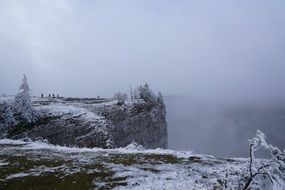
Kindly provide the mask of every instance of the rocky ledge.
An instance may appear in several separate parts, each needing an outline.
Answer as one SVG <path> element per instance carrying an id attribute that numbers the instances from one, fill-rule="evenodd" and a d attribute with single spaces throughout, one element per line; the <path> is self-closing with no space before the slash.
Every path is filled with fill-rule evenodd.
<path id="1" fill-rule="evenodd" d="M 68 98 L 33 98 L 33 104 L 35 108 L 40 114 L 40 118 L 34 123 L 25 123 L 18 120 L 16 125 L 8 130 L 5 137 L 15 139 L 29 138 L 33 140 L 40 138 L 45 139 L 53 144 L 67 146 L 90 147 L 100 147 L 105 148 L 124 147 L 133 142 L 140 144 L 147 148 L 167 148 L 167 132 L 166 113 L 164 104 L 153 102 L 146 102 L 142 100 L 131 102 L 121 103 L 115 100 L 109 99 L 90 99 Z"/>

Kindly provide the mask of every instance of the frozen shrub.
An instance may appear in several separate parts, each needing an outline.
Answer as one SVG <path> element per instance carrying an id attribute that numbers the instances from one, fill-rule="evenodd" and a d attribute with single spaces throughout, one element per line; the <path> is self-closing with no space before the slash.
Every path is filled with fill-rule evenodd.
<path id="1" fill-rule="evenodd" d="M 15 95 L 14 104 L 14 109 L 18 116 L 26 122 L 28 123 L 35 122 L 37 119 L 38 115 L 34 108 L 33 107 L 31 99 L 30 90 L 29 86 L 27 82 L 27 78 L 24 74 L 24 77 L 20 86 L 20 90 L 16 96 Z"/>

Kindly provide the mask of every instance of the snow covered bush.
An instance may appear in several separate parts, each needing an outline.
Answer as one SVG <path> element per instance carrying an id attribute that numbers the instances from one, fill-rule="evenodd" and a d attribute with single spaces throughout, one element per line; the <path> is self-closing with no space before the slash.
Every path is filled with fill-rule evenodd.
<path id="1" fill-rule="evenodd" d="M 134 141 L 133 142 L 125 147 L 126 150 L 133 150 L 142 151 L 146 150 L 145 147 L 139 144 Z"/>
<path id="2" fill-rule="evenodd" d="M 135 89 L 134 94 L 134 98 L 137 99 L 141 99 L 145 101 L 145 102 L 154 103 L 156 102 L 156 97 L 155 95 L 149 87 L 150 86 L 146 83 L 143 85 L 141 85 Z"/>
<path id="3" fill-rule="evenodd" d="M 124 103 L 128 98 L 126 93 L 124 93 L 118 92 L 114 94 L 114 99 L 118 101 L 120 103 Z"/>
<path id="4" fill-rule="evenodd" d="M 253 189 L 262 189 L 267 190 L 272 189 L 285 190 L 285 183 L 284 185 L 285 178 L 285 152 L 267 143 L 265 139 L 265 135 L 260 131 L 258 130 L 255 137 L 253 139 L 249 140 L 250 144 L 250 155 L 249 172 L 249 176 L 247 181 L 244 187 L 244 190 Z M 253 166 L 255 157 L 254 152 L 262 148 L 271 152 L 271 158 L 267 164 L 260 165 L 255 167 Z"/>
<path id="5" fill-rule="evenodd" d="M 157 95 L 155 95 L 147 83 L 143 84 L 145 85 L 141 85 L 137 87 L 133 92 L 131 87 L 130 90 L 130 96 L 132 101 L 139 102 L 139 100 L 143 100 L 144 102 L 153 104 L 157 105 L 161 108 L 165 110 L 165 105 L 161 91 L 160 93 L 159 91 Z"/>
<path id="6" fill-rule="evenodd" d="M 30 90 L 29 86 L 27 82 L 27 78 L 24 74 L 24 77 L 21 84 L 19 89 L 20 89 L 19 93 L 15 96 L 14 103 L 14 109 L 17 115 L 26 122 L 29 123 L 35 122 L 37 120 L 38 116 L 37 112 L 36 111 L 33 107 L 31 99 Z"/>
<path id="7" fill-rule="evenodd" d="M 16 124 L 14 117 L 9 104 L 5 101 L 0 105 L 0 136 L 1 138 L 6 136 L 8 129 L 12 127 Z"/>
<path id="8" fill-rule="evenodd" d="M 11 126 L 15 125 L 15 120 L 13 114 L 11 110 L 11 107 L 5 100 L 1 106 L 0 104 L 0 111 L 1 117 L 0 115 L 1 119 L 0 120 L 4 122 L 2 123 L 8 127 L 12 127 Z"/>

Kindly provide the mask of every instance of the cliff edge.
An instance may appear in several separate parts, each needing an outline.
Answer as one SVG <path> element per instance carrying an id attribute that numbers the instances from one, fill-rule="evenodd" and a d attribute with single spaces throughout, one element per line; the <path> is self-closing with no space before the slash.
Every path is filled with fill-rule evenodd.
<path id="1" fill-rule="evenodd" d="M 108 99 L 52 98 L 33 98 L 32 101 L 34 107 L 40 115 L 39 119 L 35 122 L 31 123 L 27 123 L 17 120 L 16 125 L 5 130 L 3 130 L 5 123 L 0 124 L 2 127 L 2 137 L 16 139 L 29 138 L 33 140 L 40 138 L 48 140 L 50 143 L 67 146 L 90 147 L 112 148 L 119 147 L 123 147 L 133 142 L 140 144 L 147 148 L 167 148 L 167 129 L 165 105 L 158 101 L 147 102 L 141 99 L 137 101 L 121 102 L 116 100 Z"/>

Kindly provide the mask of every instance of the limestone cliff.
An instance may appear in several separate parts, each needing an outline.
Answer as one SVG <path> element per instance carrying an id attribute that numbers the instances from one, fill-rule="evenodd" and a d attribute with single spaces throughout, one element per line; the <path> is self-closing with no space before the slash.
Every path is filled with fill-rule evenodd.
<path id="1" fill-rule="evenodd" d="M 164 104 L 156 103 L 151 103 L 143 101 L 129 102 L 125 104 L 121 104 L 114 100 L 100 99 L 76 99 L 72 98 L 52 99 L 48 99 L 34 98 L 33 103 L 35 107 L 41 115 L 40 119 L 36 123 L 28 124 L 18 121 L 16 125 L 9 128 L 6 137 L 16 139 L 24 138 L 28 137 L 34 140 L 38 138 L 43 138 L 54 144 L 69 146 L 88 147 L 100 147 L 105 148 L 122 147 L 126 146 L 134 141 L 142 145 L 147 148 L 167 148 L 167 132 L 166 113 Z"/>
<path id="2" fill-rule="evenodd" d="M 144 102 L 135 104 L 131 107 L 123 106 L 111 106 L 107 107 L 105 106 L 102 108 L 100 110 L 105 117 L 113 123 L 114 127 L 114 138 L 116 146 L 122 147 L 126 146 L 134 141 L 142 145 L 147 148 L 156 148 L 158 147 L 163 148 L 167 148 L 167 131 L 166 114 L 165 107 L 157 104 Z"/>

